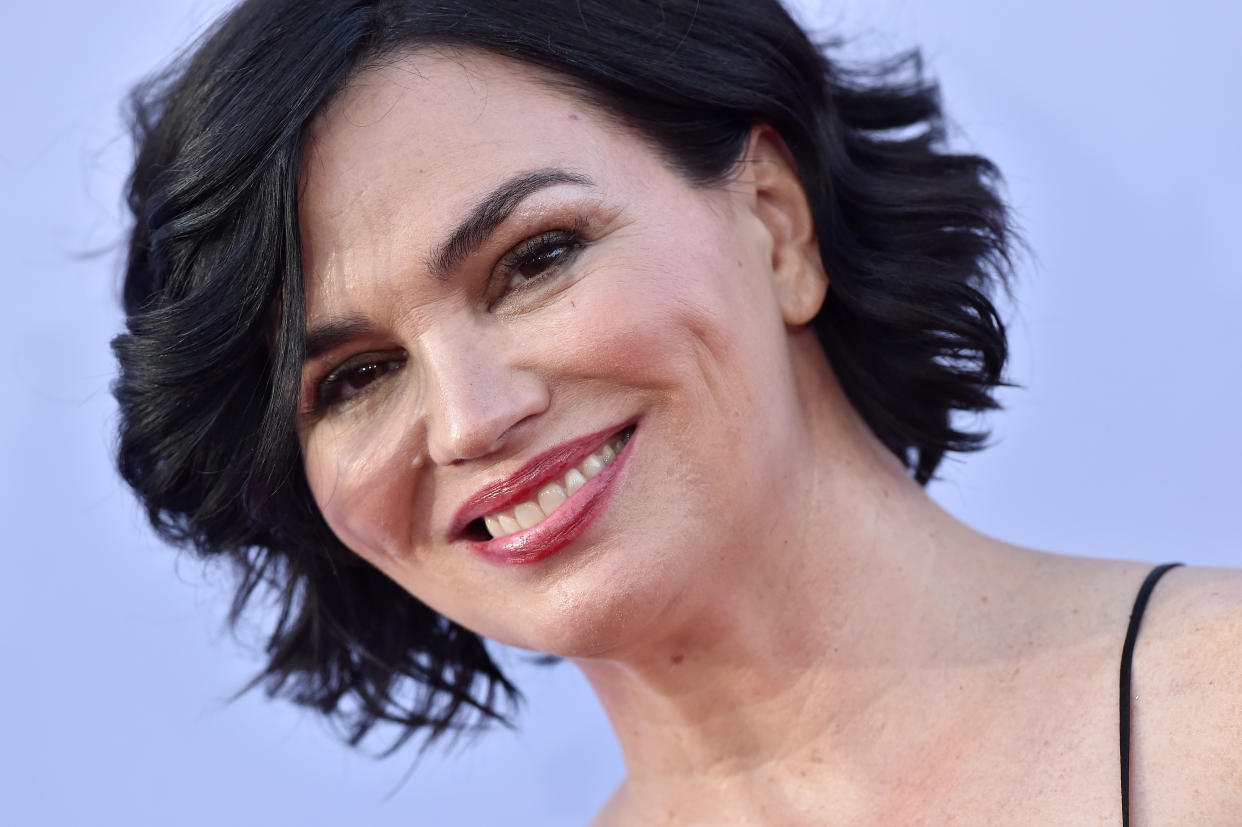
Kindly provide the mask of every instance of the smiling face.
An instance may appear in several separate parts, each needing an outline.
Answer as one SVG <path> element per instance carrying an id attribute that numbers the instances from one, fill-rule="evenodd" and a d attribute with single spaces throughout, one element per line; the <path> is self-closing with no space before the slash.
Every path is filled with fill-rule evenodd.
<path id="1" fill-rule="evenodd" d="M 813 250 L 813 229 L 795 214 L 801 188 L 765 191 L 756 178 L 789 173 L 777 137 L 761 134 L 735 179 L 712 188 L 693 188 L 639 137 L 522 65 L 482 53 L 421 51 L 357 77 L 314 123 L 304 156 L 301 213 L 309 358 L 304 369 L 299 430 L 310 488 L 329 525 L 345 544 L 432 608 L 481 634 L 511 644 L 570 656 L 597 654 L 625 644 L 725 568 L 735 569 L 797 505 L 782 493 L 806 456 L 806 407 L 799 398 L 789 323 L 817 310 L 824 291 L 817 260 L 792 261 L 789 238 Z"/>

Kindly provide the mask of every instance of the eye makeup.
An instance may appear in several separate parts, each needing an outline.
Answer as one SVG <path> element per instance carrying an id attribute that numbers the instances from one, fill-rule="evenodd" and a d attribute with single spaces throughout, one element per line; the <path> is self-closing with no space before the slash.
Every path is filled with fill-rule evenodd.
<path id="1" fill-rule="evenodd" d="M 329 373 L 316 387 L 314 406 L 315 410 L 321 411 L 334 406 L 347 403 L 366 392 L 366 388 L 393 371 L 399 370 L 404 363 L 404 358 L 385 358 L 381 355 L 366 353 L 352 358 Z"/>
<path id="2" fill-rule="evenodd" d="M 489 304 L 489 309 L 495 308 L 507 298 L 555 277 L 572 262 L 587 243 L 584 237 L 586 222 L 580 218 L 571 226 L 564 229 L 554 229 L 526 239 L 503 256 L 494 271 L 491 281 L 494 285 L 499 285 L 498 294 Z"/>
<path id="3" fill-rule="evenodd" d="M 521 300 L 524 294 L 559 282 L 580 255 L 605 233 L 607 227 L 616 217 L 616 211 L 604 212 L 598 200 L 520 211 L 506 223 L 521 226 L 522 238 L 501 254 L 484 277 L 482 287 L 472 287 L 471 271 L 478 272 L 467 260 L 451 276 L 462 291 L 481 290 L 482 307 L 489 313 L 520 314 L 531 306 Z M 337 361 L 331 359 L 331 351 L 348 353 L 351 337 L 345 337 L 308 362 L 312 368 L 317 360 L 327 364 L 326 368 L 305 371 L 299 416 L 306 421 L 313 421 L 366 399 L 405 365 L 407 356 L 400 348 L 368 350 Z M 506 233 L 502 230 L 496 232 L 496 240 L 519 231 L 515 228 Z M 488 255 L 485 248 L 470 256 L 476 260 Z M 368 339 L 374 335 L 376 329 L 368 324 Z"/>

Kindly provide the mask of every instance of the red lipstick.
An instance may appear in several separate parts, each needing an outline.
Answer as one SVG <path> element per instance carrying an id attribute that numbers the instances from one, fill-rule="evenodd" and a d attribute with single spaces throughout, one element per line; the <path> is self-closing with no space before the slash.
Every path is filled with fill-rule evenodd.
<path id="1" fill-rule="evenodd" d="M 593 520 L 611 494 L 614 482 L 631 453 L 629 444 L 637 433 L 635 428 L 630 439 L 610 463 L 538 524 L 505 537 L 467 541 L 470 550 L 491 562 L 502 565 L 519 565 L 537 562 L 550 556 L 578 537 Z M 449 541 L 461 540 L 469 525 L 483 517 L 533 499 L 544 485 L 559 478 L 602 447 L 606 442 L 632 426 L 617 426 L 574 439 L 534 457 L 512 474 L 486 486 L 467 500 L 450 523 Z"/>

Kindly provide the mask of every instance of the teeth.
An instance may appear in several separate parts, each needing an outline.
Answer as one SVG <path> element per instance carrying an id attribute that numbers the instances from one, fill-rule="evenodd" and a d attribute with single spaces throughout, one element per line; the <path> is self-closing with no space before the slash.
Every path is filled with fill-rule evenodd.
<path id="1" fill-rule="evenodd" d="M 575 468 L 569 470 L 559 481 L 550 483 L 539 491 L 536 499 L 518 505 L 511 510 L 483 517 L 488 533 L 494 538 L 502 537 L 533 526 L 542 521 L 591 479 L 599 474 L 616 456 L 629 440 L 630 434 L 628 429 L 623 435 L 608 442 L 600 449 L 586 458 Z"/>
<path id="2" fill-rule="evenodd" d="M 490 515 L 484 518 L 485 524 L 489 533 L 493 537 L 499 536 L 502 532 L 501 524 L 496 516 Z"/>
<path id="3" fill-rule="evenodd" d="M 562 503 L 567 499 L 567 495 L 560 485 L 553 483 L 541 490 L 538 496 L 538 504 L 544 515 L 549 515 Z"/>
<path id="4" fill-rule="evenodd" d="M 518 523 L 523 529 L 532 527 L 542 521 L 546 516 L 537 504 L 533 502 L 528 502 L 517 506 L 514 511 L 514 515 Z"/>
<path id="5" fill-rule="evenodd" d="M 585 459 L 579 467 L 582 473 L 588 480 L 596 476 L 602 471 L 605 466 L 605 462 L 602 457 L 597 454 L 592 454 Z"/>
<path id="6" fill-rule="evenodd" d="M 520 525 L 512 516 L 502 514 L 498 516 L 498 520 L 501 534 L 496 536 L 502 536 L 514 533 L 522 529 Z"/>

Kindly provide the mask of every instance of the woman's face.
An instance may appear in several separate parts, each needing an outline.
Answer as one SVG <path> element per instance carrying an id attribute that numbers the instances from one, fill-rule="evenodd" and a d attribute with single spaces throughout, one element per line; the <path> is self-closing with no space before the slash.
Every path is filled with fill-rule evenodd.
<path id="1" fill-rule="evenodd" d="M 360 75 L 313 125 L 304 158 L 300 207 L 307 299 L 308 359 L 304 368 L 299 429 L 310 487 L 329 525 L 344 543 L 428 605 L 476 632 L 507 643 L 569 656 L 603 654 L 650 629 L 715 577 L 744 575 L 745 556 L 785 515 L 784 491 L 804 450 L 805 422 L 793 375 L 790 340 L 774 276 L 781 221 L 747 183 L 747 167 L 721 187 L 693 188 L 637 136 L 524 66 L 478 52 L 420 52 Z M 755 151 L 778 157 L 771 135 Z"/>

